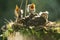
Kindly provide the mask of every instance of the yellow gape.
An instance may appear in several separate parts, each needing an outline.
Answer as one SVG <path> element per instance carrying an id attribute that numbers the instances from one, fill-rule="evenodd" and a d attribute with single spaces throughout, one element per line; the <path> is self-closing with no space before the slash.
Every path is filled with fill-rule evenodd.
<path id="1" fill-rule="evenodd" d="M 35 4 L 33 3 L 29 6 L 30 10 L 35 10 Z"/>
<path id="2" fill-rule="evenodd" d="M 17 4 L 15 10 L 15 15 L 17 18 L 19 14 L 18 14 L 20 9 L 19 8 Z"/>

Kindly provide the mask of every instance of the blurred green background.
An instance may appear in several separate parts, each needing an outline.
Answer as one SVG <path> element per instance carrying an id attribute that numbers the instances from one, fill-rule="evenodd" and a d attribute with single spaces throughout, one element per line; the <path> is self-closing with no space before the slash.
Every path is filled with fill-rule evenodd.
<path id="1" fill-rule="evenodd" d="M 49 11 L 49 20 L 54 21 L 56 21 L 60 19 L 60 0 L 28 0 L 28 4 L 33 3 L 37 4 L 36 5 L 36 12 L 39 13 L 41 11 Z M 14 16 L 15 18 L 14 11 L 16 4 L 20 6 L 22 0 L 0 0 L 0 27 L 4 25 L 5 23 L 3 22 L 7 22 L 3 19 L 8 19 L 6 20 L 10 21 L 10 19 L 14 21 L 15 20 Z M 24 10 L 25 6 L 26 0 L 23 0 L 22 10 L 23 8 Z"/>

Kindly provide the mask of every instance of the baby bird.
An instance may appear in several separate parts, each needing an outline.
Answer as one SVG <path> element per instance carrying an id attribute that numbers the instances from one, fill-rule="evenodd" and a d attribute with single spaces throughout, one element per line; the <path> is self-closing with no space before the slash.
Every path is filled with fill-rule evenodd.
<path id="1" fill-rule="evenodd" d="M 15 12 L 14 10 L 15 13 L 15 15 L 18 19 L 19 14 L 19 10 L 20 10 L 18 6 L 16 5 Z"/>
<path id="2" fill-rule="evenodd" d="M 23 10 L 21 9 L 16 5 L 15 12 L 15 16 L 18 18 L 22 18 L 23 16 Z"/>
<path id="3" fill-rule="evenodd" d="M 14 10 L 16 18 L 16 22 L 20 20 L 22 17 L 23 19 L 23 10 L 21 9 L 16 5 L 15 12 Z"/>
<path id="4" fill-rule="evenodd" d="M 34 14 L 35 12 L 35 4 L 33 2 L 32 4 L 28 4 L 27 7 L 27 12 L 29 12 L 29 14 Z"/>
<path id="5" fill-rule="evenodd" d="M 34 11 L 36 11 L 35 4 L 33 2 L 32 4 L 28 4 L 27 9 L 28 14 L 29 12 L 29 17 L 32 18 L 35 16 L 37 16 L 37 13 Z"/>

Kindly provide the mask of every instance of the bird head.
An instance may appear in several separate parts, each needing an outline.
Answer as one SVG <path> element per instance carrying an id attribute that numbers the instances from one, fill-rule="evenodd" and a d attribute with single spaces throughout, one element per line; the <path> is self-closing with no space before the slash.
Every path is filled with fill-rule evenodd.
<path id="1" fill-rule="evenodd" d="M 33 2 L 32 4 L 28 4 L 27 11 L 28 12 L 35 12 L 35 4 Z"/>

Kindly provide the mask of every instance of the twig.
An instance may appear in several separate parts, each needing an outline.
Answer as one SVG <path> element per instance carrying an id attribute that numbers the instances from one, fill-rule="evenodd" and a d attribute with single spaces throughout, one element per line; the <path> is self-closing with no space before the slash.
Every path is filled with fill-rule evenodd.
<path id="1" fill-rule="evenodd" d="M 26 9 L 28 1 L 29 0 L 26 0 L 25 11 L 25 17 L 26 15 Z"/>
<path id="2" fill-rule="evenodd" d="M 23 2 L 23 0 L 22 1 L 20 7 L 21 9 Z"/>

